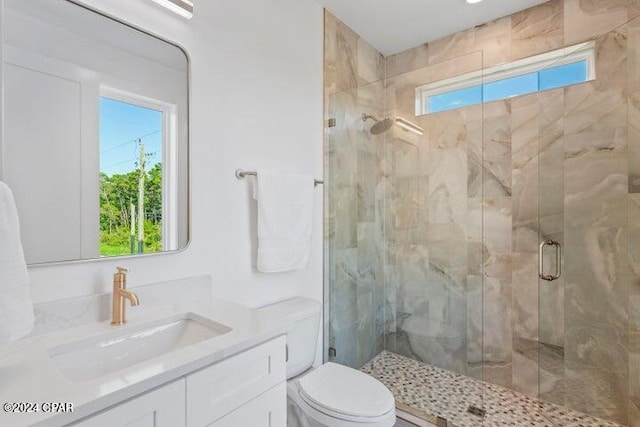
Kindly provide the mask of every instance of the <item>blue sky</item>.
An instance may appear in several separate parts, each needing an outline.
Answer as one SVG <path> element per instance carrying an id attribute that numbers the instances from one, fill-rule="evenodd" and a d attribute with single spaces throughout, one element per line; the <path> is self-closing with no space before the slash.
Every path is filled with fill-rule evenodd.
<path id="1" fill-rule="evenodd" d="M 152 156 L 147 157 L 146 169 L 148 170 L 162 160 L 162 112 L 145 108 L 102 97 L 100 101 L 100 171 L 109 175 L 127 173 L 137 168 L 136 163 L 139 156 L 139 149 L 136 140 L 141 137 L 147 153 L 156 153 Z"/>
<path id="2" fill-rule="evenodd" d="M 448 92 L 429 97 L 429 112 L 439 112 L 481 103 L 508 98 L 571 85 L 587 81 L 587 61 L 579 61 L 574 63 L 553 67 L 530 73 Z"/>

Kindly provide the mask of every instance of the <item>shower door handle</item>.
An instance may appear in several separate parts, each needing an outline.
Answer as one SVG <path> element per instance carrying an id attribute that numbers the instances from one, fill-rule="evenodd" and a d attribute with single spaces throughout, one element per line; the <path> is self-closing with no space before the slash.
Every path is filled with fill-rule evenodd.
<path id="1" fill-rule="evenodd" d="M 538 273 L 540 278 L 547 281 L 552 281 L 556 280 L 561 276 L 562 268 L 561 266 L 562 262 L 562 249 L 560 243 L 556 241 L 552 240 L 546 240 L 539 245 L 539 269 Z M 547 246 L 554 246 L 556 251 L 556 273 L 552 275 L 545 274 L 544 269 L 544 248 Z"/>

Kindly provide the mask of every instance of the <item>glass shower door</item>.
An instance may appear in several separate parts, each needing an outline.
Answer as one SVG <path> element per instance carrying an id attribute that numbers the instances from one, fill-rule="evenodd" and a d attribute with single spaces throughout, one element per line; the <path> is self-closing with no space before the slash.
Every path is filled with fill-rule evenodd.
<path id="1" fill-rule="evenodd" d="M 595 80 L 538 94 L 539 171 L 539 264 L 537 270 L 539 309 L 538 385 L 540 398 L 566 408 L 625 425 L 637 425 L 640 418 L 637 405 L 639 392 L 638 334 L 634 304 L 640 294 L 636 265 L 640 216 L 637 179 L 640 148 L 640 91 L 638 66 L 640 42 L 640 20 L 634 20 L 595 39 Z M 542 405 L 543 412 L 549 414 L 548 406 Z"/>
<path id="2" fill-rule="evenodd" d="M 450 425 L 482 425 L 482 417 L 466 411 L 471 407 L 483 408 L 481 380 L 483 376 L 483 208 L 483 104 L 432 114 L 416 113 L 416 87 L 469 72 L 482 72 L 482 52 L 474 52 L 328 96 L 326 118 L 331 120 L 325 134 L 326 181 L 325 260 L 326 301 L 325 336 L 326 360 L 365 370 L 385 383 L 393 391 L 399 409 L 436 422 L 438 417 L 446 419 Z M 395 124 L 380 134 L 373 120 L 362 121 L 362 114 L 389 119 Z"/>
<path id="3" fill-rule="evenodd" d="M 384 350 L 384 312 L 383 235 L 382 212 L 379 208 L 383 196 L 380 184 L 382 173 L 379 166 L 384 152 L 384 135 L 374 135 L 369 132 L 372 122 L 363 121 L 362 114 L 383 118 L 384 95 L 383 82 L 379 81 L 329 95 L 328 114 L 331 122 L 328 128 L 327 148 L 325 154 L 329 179 L 326 190 L 327 204 L 325 247 L 325 275 L 328 304 L 327 344 L 327 360 L 358 369 Z"/>

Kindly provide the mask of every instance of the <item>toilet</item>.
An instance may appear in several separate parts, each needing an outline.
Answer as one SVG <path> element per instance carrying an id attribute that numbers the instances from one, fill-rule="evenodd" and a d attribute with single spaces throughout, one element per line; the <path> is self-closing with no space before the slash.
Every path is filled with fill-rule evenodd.
<path id="1" fill-rule="evenodd" d="M 394 396 L 380 381 L 355 369 L 329 362 L 316 368 L 312 368 L 316 353 L 321 307 L 320 303 L 304 298 L 293 298 L 261 309 L 263 315 L 273 315 L 284 316 L 287 322 L 287 427 L 392 427 L 396 422 Z"/>

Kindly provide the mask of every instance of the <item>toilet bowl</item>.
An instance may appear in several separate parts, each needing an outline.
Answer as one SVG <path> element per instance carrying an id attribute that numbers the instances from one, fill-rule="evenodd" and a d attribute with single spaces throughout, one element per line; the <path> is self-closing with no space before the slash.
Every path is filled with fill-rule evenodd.
<path id="1" fill-rule="evenodd" d="M 395 408 L 393 395 L 385 386 L 376 379 L 354 369 L 333 363 L 327 363 L 298 377 L 289 380 L 287 384 L 288 404 L 287 427 L 392 427 L 395 423 Z"/>
<path id="2" fill-rule="evenodd" d="M 260 315 L 264 317 L 276 316 L 280 319 L 286 319 L 287 353 L 287 427 L 391 427 L 396 423 L 394 395 L 380 381 L 358 370 L 330 362 L 312 369 L 316 356 L 321 307 L 320 303 L 304 298 L 294 298 L 262 308 Z"/>

